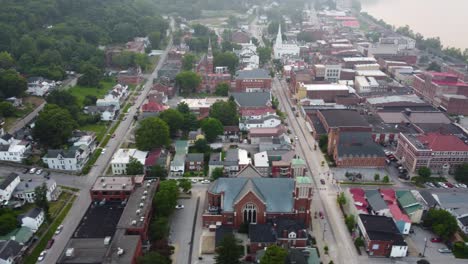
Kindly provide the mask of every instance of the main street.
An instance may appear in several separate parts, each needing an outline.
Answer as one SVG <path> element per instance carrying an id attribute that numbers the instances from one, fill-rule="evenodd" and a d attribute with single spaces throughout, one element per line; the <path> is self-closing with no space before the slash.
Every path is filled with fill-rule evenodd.
<path id="1" fill-rule="evenodd" d="M 134 121 L 133 117 L 145 99 L 151 88 L 152 87 L 153 79 L 157 78 L 157 71 L 161 68 L 172 45 L 172 38 L 161 56 L 156 67 L 143 86 L 143 89 L 135 103 L 129 110 L 128 114 L 128 118 L 123 119 L 115 132 L 115 137 L 109 141 L 106 147 L 106 151 L 98 159 L 88 175 L 84 176 L 83 188 L 80 190 L 79 195 L 69 213 L 63 222 L 64 228 L 60 235 L 56 236 L 54 246 L 48 250 L 44 263 L 55 263 L 64 249 L 68 241 L 77 227 L 81 219 L 84 215 L 91 201 L 89 190 L 98 176 L 104 175 L 106 167 L 112 157 L 113 153 L 117 150 L 129 129 Z"/>

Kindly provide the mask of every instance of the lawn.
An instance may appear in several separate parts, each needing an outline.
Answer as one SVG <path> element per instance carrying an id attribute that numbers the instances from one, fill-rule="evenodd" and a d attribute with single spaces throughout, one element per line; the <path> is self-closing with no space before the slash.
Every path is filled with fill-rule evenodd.
<path id="1" fill-rule="evenodd" d="M 96 136 L 96 140 L 99 142 L 101 142 L 103 138 L 104 137 L 108 127 L 108 124 L 103 122 L 100 122 L 95 124 L 91 124 L 85 125 L 80 127 L 80 130 L 86 131 L 90 131 L 95 132 Z"/>
<path id="2" fill-rule="evenodd" d="M 86 87 L 77 85 L 68 90 L 72 93 L 72 95 L 76 96 L 79 104 L 84 107 L 83 102 L 84 100 L 87 95 L 94 96 L 98 98 L 103 98 L 107 93 L 116 83 L 114 80 L 107 80 L 105 81 L 101 81 L 100 83 L 102 87 L 101 88 L 93 87 Z"/>
<path id="3" fill-rule="evenodd" d="M 49 212 L 52 217 L 56 215 L 64 205 L 70 197 L 72 194 L 66 192 L 62 192 L 60 195 L 59 199 L 56 201 L 50 202 L 49 205 Z"/>

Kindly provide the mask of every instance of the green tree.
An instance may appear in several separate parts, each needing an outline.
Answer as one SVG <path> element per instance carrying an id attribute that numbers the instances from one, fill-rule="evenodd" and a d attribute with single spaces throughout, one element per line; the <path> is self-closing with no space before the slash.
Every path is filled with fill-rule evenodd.
<path id="1" fill-rule="evenodd" d="M 222 124 L 218 119 L 214 118 L 207 118 L 202 121 L 201 126 L 202 129 L 205 134 L 206 140 L 209 142 L 213 142 L 216 140 L 217 136 L 222 135 L 224 132 L 224 128 Z"/>
<path id="2" fill-rule="evenodd" d="M 265 65 L 267 62 L 271 60 L 271 56 L 272 52 L 271 48 L 267 47 L 260 47 L 258 48 L 257 49 L 257 53 L 259 57 L 259 62 L 261 66 Z"/>
<path id="3" fill-rule="evenodd" d="M 221 168 L 217 168 L 213 169 L 211 177 L 214 181 L 215 180 L 219 178 L 224 177 L 224 169 L 220 167 Z"/>
<path id="4" fill-rule="evenodd" d="M 12 231 L 18 226 L 16 217 L 15 216 L 12 212 L 4 212 L 4 210 L 3 209 L 0 215 L 0 236 L 6 235 L 7 234 Z"/>
<path id="5" fill-rule="evenodd" d="M 442 209 L 430 209 L 427 214 L 423 222 L 425 226 L 431 227 L 434 232 L 435 233 L 446 241 L 450 239 L 455 233 L 458 229 L 457 221 L 454 216 L 447 211 Z"/>
<path id="6" fill-rule="evenodd" d="M 418 175 L 424 178 L 428 178 L 430 177 L 432 173 L 430 169 L 431 168 L 426 167 L 422 167 L 418 169 Z"/>
<path id="7" fill-rule="evenodd" d="M 47 193 L 48 189 L 46 183 L 43 183 L 42 185 L 35 188 L 34 193 L 34 197 L 35 205 L 43 210 L 47 220 L 51 219 L 50 218 L 49 211 L 49 203 L 47 199 Z"/>
<path id="8" fill-rule="evenodd" d="M 224 82 L 223 82 L 216 85 L 215 95 L 220 96 L 228 96 L 230 85 L 228 83 Z"/>
<path id="9" fill-rule="evenodd" d="M 161 41 L 161 33 L 156 31 L 155 32 L 151 32 L 148 36 L 148 38 L 151 44 L 151 48 L 155 49 L 159 49 Z"/>
<path id="10" fill-rule="evenodd" d="M 190 109 L 187 103 L 183 102 L 181 102 L 177 105 L 177 109 L 180 113 L 184 114 L 188 114 L 190 113 Z"/>
<path id="11" fill-rule="evenodd" d="M 125 69 L 129 67 L 133 66 L 135 53 L 133 52 L 127 51 L 123 51 L 119 53 L 112 57 L 112 64 L 122 69 Z"/>
<path id="12" fill-rule="evenodd" d="M 174 180 L 161 181 L 159 190 L 154 197 L 154 202 L 156 213 L 158 217 L 167 217 L 171 215 L 175 208 L 179 194 L 179 188 L 177 182 Z"/>
<path id="13" fill-rule="evenodd" d="M 284 264 L 286 260 L 286 258 L 288 254 L 287 250 L 283 248 L 276 245 L 272 245 L 268 247 L 267 248 L 265 252 L 265 253 L 260 260 L 260 264 Z"/>
<path id="14" fill-rule="evenodd" d="M 388 175 L 385 175 L 383 179 L 384 184 L 385 183 L 389 183 L 390 181 L 390 179 Z"/>
<path id="15" fill-rule="evenodd" d="M 181 179 L 178 184 L 179 186 L 183 191 L 184 192 L 188 192 L 192 187 L 192 182 L 187 179 Z"/>
<path id="16" fill-rule="evenodd" d="M 344 206 L 346 203 L 347 202 L 346 197 L 344 194 L 344 192 L 342 192 L 338 195 L 337 200 L 337 201 L 340 206 Z"/>
<path id="17" fill-rule="evenodd" d="M 374 181 L 380 181 L 380 174 L 376 173 L 374 176 Z"/>
<path id="18" fill-rule="evenodd" d="M 168 124 L 159 118 L 155 117 L 150 117 L 141 121 L 138 128 L 136 130 L 135 136 L 136 144 L 137 148 L 143 150 L 151 150 L 158 147 L 166 146 L 170 143 L 169 130 Z"/>
<path id="19" fill-rule="evenodd" d="M 44 108 L 39 114 L 34 126 L 33 131 L 34 138 L 38 139 L 41 143 L 51 148 L 59 148 L 66 143 L 72 134 L 73 129 L 77 128 L 77 123 L 66 109 L 60 108 L 59 106 L 52 104 L 47 104 Z"/>
<path id="20" fill-rule="evenodd" d="M 80 71 L 83 75 L 78 78 L 78 84 L 83 86 L 94 87 L 99 87 L 99 82 L 102 76 L 102 74 L 101 70 L 92 64 L 90 63 L 86 63 L 81 67 Z"/>
<path id="21" fill-rule="evenodd" d="M 19 97 L 26 91 L 27 87 L 27 83 L 26 79 L 19 74 L 19 73 L 12 69 L 5 70 L 0 68 L 0 98 Z"/>
<path id="22" fill-rule="evenodd" d="M 234 43 L 233 42 L 224 40 L 221 45 L 222 45 L 222 52 L 233 52 L 233 50 L 241 50 L 242 48 L 242 46 L 238 44 Z"/>
<path id="23" fill-rule="evenodd" d="M 354 229 L 356 225 L 355 217 L 353 215 L 349 215 L 345 217 L 345 223 L 350 233 L 351 232 L 354 230 Z"/>
<path id="24" fill-rule="evenodd" d="M 194 144 L 193 148 L 195 149 L 197 153 L 206 153 L 210 152 L 211 149 L 206 139 L 199 139 L 195 141 Z"/>
<path id="25" fill-rule="evenodd" d="M 145 254 L 145 255 L 138 258 L 138 264 L 171 264 L 171 259 L 155 251 L 149 251 L 149 252 Z"/>
<path id="26" fill-rule="evenodd" d="M 227 23 L 230 28 L 237 28 L 239 22 L 238 21 L 237 17 L 236 17 L 232 15 L 231 14 L 228 18 Z"/>
<path id="27" fill-rule="evenodd" d="M 10 117 L 14 115 L 16 110 L 14 106 L 9 102 L 5 101 L 1 102 L 0 103 L 0 116 L 5 117 Z"/>
<path id="28" fill-rule="evenodd" d="M 182 61 L 182 71 L 191 71 L 193 68 L 196 62 L 196 57 L 194 54 L 190 53 L 187 53 L 183 56 Z"/>
<path id="29" fill-rule="evenodd" d="M 227 102 L 223 101 L 218 101 L 213 104 L 210 108 L 210 114 L 209 112 L 210 117 L 218 119 L 223 125 L 227 126 L 238 125 L 239 121 L 238 112 L 236 103 L 232 100 L 228 100 Z"/>
<path id="30" fill-rule="evenodd" d="M 183 116 L 180 112 L 175 109 L 168 109 L 160 113 L 159 118 L 160 118 L 168 124 L 171 137 L 175 137 L 180 129 L 181 129 L 184 121 L 184 117 Z"/>
<path id="31" fill-rule="evenodd" d="M 153 165 L 149 170 L 147 176 L 149 178 L 155 178 L 166 179 L 168 175 L 167 169 L 166 169 L 160 165 Z"/>
<path id="32" fill-rule="evenodd" d="M 219 247 L 216 250 L 215 263 L 218 264 L 239 264 L 241 263 L 240 258 L 242 257 L 243 253 L 243 249 L 242 247 L 235 238 L 234 235 L 230 234 L 229 235 L 225 235 L 221 242 Z"/>
<path id="33" fill-rule="evenodd" d="M 126 168 L 126 175 L 140 175 L 144 173 L 144 167 L 142 163 L 135 158 L 131 157 L 130 156 L 130 160 Z"/>
<path id="34" fill-rule="evenodd" d="M 189 71 L 184 71 L 177 74 L 176 79 L 176 83 L 179 88 L 179 93 L 184 96 L 188 95 L 191 93 L 195 93 L 201 82 L 201 77 L 197 74 L 195 72 Z"/>
<path id="35" fill-rule="evenodd" d="M 151 63 L 147 54 L 141 54 L 137 53 L 139 54 L 135 54 L 134 59 L 134 66 L 138 66 L 139 67 L 143 70 L 146 70 L 150 68 L 151 64 Z"/>
<path id="36" fill-rule="evenodd" d="M 46 99 L 49 104 L 53 104 L 57 105 L 62 108 L 67 109 L 68 111 L 72 116 L 75 120 L 77 119 L 79 114 L 81 111 L 81 107 L 78 105 L 77 98 L 70 93 L 69 91 L 63 90 L 58 90 L 58 89 L 53 91 L 48 95 Z"/>
<path id="37" fill-rule="evenodd" d="M 169 235 L 170 229 L 169 223 L 167 218 L 165 217 L 158 217 L 154 218 L 152 222 L 151 222 L 149 234 L 151 240 L 153 241 L 160 240 L 165 238 Z"/>
<path id="38" fill-rule="evenodd" d="M 0 52 L 0 68 L 7 69 L 11 68 L 15 65 L 15 61 L 11 55 L 11 54 L 5 51 L 1 51 L 3 52 Z"/>
<path id="39" fill-rule="evenodd" d="M 237 56 L 232 52 L 221 52 L 223 53 L 219 53 L 214 56 L 214 66 L 217 67 L 224 66 L 228 67 L 229 70 L 232 75 L 234 75 L 237 67 L 239 63 L 239 60 Z"/>
<path id="40" fill-rule="evenodd" d="M 432 71 L 441 72 L 441 66 L 436 62 L 432 61 L 426 69 L 428 71 Z"/>
<path id="41" fill-rule="evenodd" d="M 328 148 L 328 136 L 326 135 L 321 135 L 319 138 L 319 147 L 323 153 L 326 153 Z"/>
<path id="42" fill-rule="evenodd" d="M 454 174 L 455 179 L 459 182 L 461 182 L 467 184 L 468 182 L 468 163 L 463 163 L 463 164 L 457 167 L 456 168 Z"/>

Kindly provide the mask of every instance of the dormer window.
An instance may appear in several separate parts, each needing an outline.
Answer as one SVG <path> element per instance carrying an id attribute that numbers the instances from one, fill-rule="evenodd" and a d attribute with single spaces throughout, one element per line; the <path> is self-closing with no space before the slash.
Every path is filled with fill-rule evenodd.
<path id="1" fill-rule="evenodd" d="M 293 239 L 295 239 L 297 236 L 295 232 L 291 232 L 288 234 L 288 238 Z"/>

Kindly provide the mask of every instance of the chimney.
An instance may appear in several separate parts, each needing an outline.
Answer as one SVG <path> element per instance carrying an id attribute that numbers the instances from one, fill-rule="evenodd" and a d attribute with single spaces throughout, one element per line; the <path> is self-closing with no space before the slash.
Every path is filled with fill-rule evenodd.
<path id="1" fill-rule="evenodd" d="M 284 238 L 288 237 L 288 235 L 287 230 L 283 230 L 282 237 Z"/>
<path id="2" fill-rule="evenodd" d="M 133 175 L 129 178 L 131 178 L 131 181 L 132 185 L 135 185 L 135 176 Z"/>

